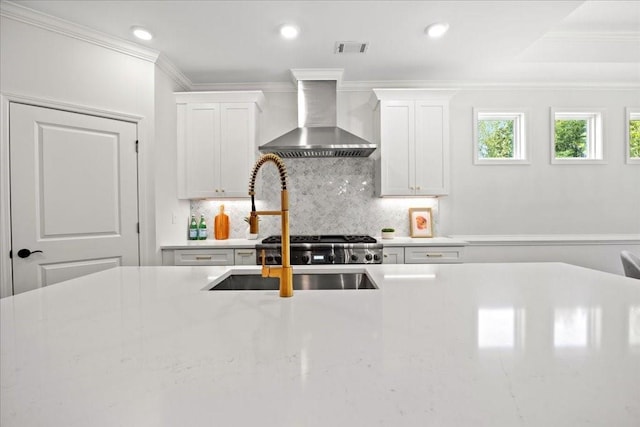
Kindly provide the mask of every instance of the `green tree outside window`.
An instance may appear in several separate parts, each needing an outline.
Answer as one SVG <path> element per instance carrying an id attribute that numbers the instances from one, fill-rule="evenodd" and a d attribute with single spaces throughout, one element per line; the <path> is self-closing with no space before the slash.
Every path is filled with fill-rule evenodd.
<path id="1" fill-rule="evenodd" d="M 629 153 L 631 158 L 640 158 L 640 120 L 629 120 Z"/>
<path id="2" fill-rule="evenodd" d="M 555 121 L 555 158 L 587 158 L 587 120 L 571 120 L 559 119 Z"/>
<path id="3" fill-rule="evenodd" d="M 513 158 L 514 152 L 514 122 L 511 120 L 480 120 L 478 123 L 478 144 L 479 158 Z"/>

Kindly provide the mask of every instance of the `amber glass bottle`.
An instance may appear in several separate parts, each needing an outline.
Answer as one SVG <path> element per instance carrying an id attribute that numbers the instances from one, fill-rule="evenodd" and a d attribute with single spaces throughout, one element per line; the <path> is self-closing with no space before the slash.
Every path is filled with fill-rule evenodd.
<path id="1" fill-rule="evenodd" d="M 215 216 L 214 221 L 214 231 L 215 239 L 220 240 L 224 240 L 229 238 L 229 218 L 224 212 L 224 205 L 220 205 L 219 214 Z"/>

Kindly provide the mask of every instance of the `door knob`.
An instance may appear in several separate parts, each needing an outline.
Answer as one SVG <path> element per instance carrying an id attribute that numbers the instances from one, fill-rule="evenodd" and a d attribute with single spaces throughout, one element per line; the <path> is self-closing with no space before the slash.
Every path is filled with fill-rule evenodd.
<path id="1" fill-rule="evenodd" d="M 30 250 L 25 248 L 18 251 L 18 256 L 21 258 L 26 258 L 30 256 L 31 254 L 36 253 L 43 253 L 43 251 L 39 250 L 34 251 L 30 251 Z"/>

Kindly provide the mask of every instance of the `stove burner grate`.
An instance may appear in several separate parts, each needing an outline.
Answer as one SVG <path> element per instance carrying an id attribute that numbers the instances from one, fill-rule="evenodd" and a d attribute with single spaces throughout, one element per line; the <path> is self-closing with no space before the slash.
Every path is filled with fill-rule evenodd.
<path id="1" fill-rule="evenodd" d="M 357 243 L 377 243 L 375 238 L 365 235 L 290 235 L 290 244 L 299 243 L 337 243 L 335 244 L 344 243 L 350 244 Z M 281 244 L 281 235 L 273 235 L 262 240 L 262 244 Z"/>

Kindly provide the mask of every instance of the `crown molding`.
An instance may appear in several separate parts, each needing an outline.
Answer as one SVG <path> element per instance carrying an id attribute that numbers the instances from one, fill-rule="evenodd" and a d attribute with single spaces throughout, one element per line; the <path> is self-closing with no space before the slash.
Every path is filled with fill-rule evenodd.
<path id="1" fill-rule="evenodd" d="M 93 29 L 39 12 L 33 10 L 15 3 L 4 1 L 0 3 L 0 16 L 31 25 L 99 46 L 143 60 L 155 63 L 160 53 L 158 51 L 121 39 L 101 33 Z"/>
<path id="2" fill-rule="evenodd" d="M 437 89 L 474 90 L 579 90 L 640 90 L 640 82 L 632 81 L 622 82 L 616 81 L 554 82 L 476 82 L 460 80 L 456 81 L 420 80 L 389 80 L 367 81 L 343 81 L 336 91 L 341 92 L 367 92 L 376 89 Z M 289 82 L 248 82 L 246 83 L 191 83 L 188 90 L 195 91 L 221 91 L 244 90 L 260 90 L 266 93 L 296 92 L 298 88 Z"/>
<path id="3" fill-rule="evenodd" d="M 173 62 L 169 60 L 167 56 L 161 53 L 160 53 L 156 62 L 157 67 L 167 74 L 179 87 L 183 91 L 188 91 L 192 90 L 193 86 L 192 82 Z"/>
<path id="4" fill-rule="evenodd" d="M 476 82 L 463 80 L 451 81 L 423 80 L 381 80 L 379 81 L 343 82 L 339 91 L 368 91 L 379 88 L 392 89 L 450 89 L 454 88 L 457 90 L 550 90 L 569 89 L 576 90 L 580 89 L 587 90 L 635 90 L 640 89 L 640 82 L 636 81 L 624 82 L 617 81 L 577 82 L 489 82 L 480 81 Z"/>
<path id="5" fill-rule="evenodd" d="M 291 82 L 248 82 L 244 83 L 191 83 L 191 91 L 225 91 L 242 90 L 240 91 L 249 90 L 260 90 L 264 92 L 297 92 L 296 86 Z"/>

